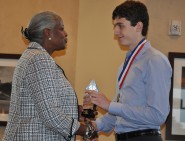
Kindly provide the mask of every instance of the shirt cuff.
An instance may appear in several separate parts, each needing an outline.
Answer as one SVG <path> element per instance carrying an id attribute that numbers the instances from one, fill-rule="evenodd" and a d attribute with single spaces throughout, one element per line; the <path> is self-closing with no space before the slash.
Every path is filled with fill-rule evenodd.
<path id="1" fill-rule="evenodd" d="M 98 118 L 97 120 L 96 118 L 95 124 L 96 122 L 96 126 L 98 130 L 98 132 L 102 130 L 103 128 L 103 124 L 101 123 L 103 123 L 101 119 L 102 118 Z"/>
<path id="2" fill-rule="evenodd" d="M 115 102 L 111 102 L 108 110 L 109 113 L 114 115 L 118 115 L 119 116 L 121 114 L 122 110 L 122 104 L 120 103 Z"/>

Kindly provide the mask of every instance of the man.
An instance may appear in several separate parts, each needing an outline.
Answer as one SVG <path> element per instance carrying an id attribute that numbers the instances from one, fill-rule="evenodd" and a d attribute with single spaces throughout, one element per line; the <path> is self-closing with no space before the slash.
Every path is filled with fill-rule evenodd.
<path id="1" fill-rule="evenodd" d="M 118 71 L 118 79 L 116 87 L 117 91 L 114 98 L 112 102 L 106 98 L 104 94 L 93 91 L 86 91 L 90 96 L 91 102 L 97 105 L 107 111 L 108 113 L 102 117 L 97 119 L 94 124 L 99 132 L 101 131 L 106 132 L 112 131 L 114 128 L 116 139 L 116 141 L 158 141 L 162 141 L 160 130 L 160 125 L 164 123 L 169 113 L 169 93 L 171 84 L 171 80 L 172 70 L 169 62 L 166 56 L 165 56 L 157 50 L 152 47 L 150 43 L 146 38 L 149 22 L 149 18 L 146 6 L 142 3 L 138 1 L 126 1 L 118 6 L 117 6 L 113 12 L 112 16 L 114 28 L 114 33 L 121 45 L 127 46 L 129 49 L 128 53 L 127 53 L 125 62 L 121 65 Z M 88 97 L 84 97 L 84 104 L 88 103 Z"/>

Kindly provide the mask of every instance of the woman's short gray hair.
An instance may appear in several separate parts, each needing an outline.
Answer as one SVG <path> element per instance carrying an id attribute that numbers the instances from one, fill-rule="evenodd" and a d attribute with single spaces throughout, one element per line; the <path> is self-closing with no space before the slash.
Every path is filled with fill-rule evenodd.
<path id="1" fill-rule="evenodd" d="M 46 11 L 44 12 L 39 13 L 32 17 L 32 18 L 27 28 L 23 29 L 22 27 L 22 33 L 25 37 L 27 39 L 32 42 L 36 42 L 40 44 L 42 43 L 43 39 L 43 30 L 47 28 L 48 29 L 49 29 L 53 30 L 56 24 L 61 22 L 61 17 L 55 13 L 54 12 Z"/>

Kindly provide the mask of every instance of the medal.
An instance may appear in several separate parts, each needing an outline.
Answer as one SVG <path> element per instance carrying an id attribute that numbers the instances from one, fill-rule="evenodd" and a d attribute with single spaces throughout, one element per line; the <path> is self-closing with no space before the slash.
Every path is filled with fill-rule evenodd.
<path id="1" fill-rule="evenodd" d="M 118 93 L 117 98 L 117 102 L 119 102 L 120 97 L 120 93 Z"/>

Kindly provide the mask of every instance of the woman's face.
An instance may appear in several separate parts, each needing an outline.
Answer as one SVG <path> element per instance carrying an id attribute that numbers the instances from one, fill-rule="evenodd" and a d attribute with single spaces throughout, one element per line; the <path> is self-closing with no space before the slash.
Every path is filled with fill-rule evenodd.
<path id="1" fill-rule="evenodd" d="M 60 20 L 62 21 L 57 24 L 56 25 L 53 31 L 52 30 L 51 39 L 53 48 L 55 48 L 55 50 L 64 50 L 66 48 L 67 40 L 67 34 L 65 30 L 64 29 L 64 25 L 62 20 Z"/>

